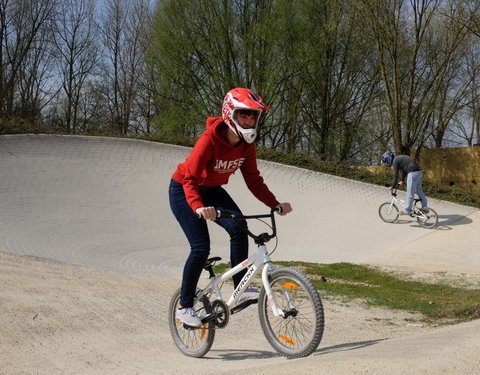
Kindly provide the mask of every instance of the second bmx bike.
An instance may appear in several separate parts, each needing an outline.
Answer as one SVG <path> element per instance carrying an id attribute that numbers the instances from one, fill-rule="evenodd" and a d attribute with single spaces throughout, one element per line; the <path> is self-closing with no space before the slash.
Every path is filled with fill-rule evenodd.
<path id="1" fill-rule="evenodd" d="M 392 198 L 390 202 L 382 203 L 379 207 L 378 212 L 381 219 L 387 223 L 394 223 L 398 221 L 400 216 L 406 207 L 406 204 L 404 200 L 397 198 L 397 190 L 396 188 L 391 191 Z M 423 227 L 429 229 L 435 228 L 438 224 L 438 216 L 436 211 L 430 207 L 421 207 L 421 200 L 415 197 L 410 216 L 411 217 L 415 218 L 418 224 Z"/>

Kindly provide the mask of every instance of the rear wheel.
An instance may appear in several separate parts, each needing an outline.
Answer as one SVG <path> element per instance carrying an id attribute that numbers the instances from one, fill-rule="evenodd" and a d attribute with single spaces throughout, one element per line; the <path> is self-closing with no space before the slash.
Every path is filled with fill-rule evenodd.
<path id="1" fill-rule="evenodd" d="M 384 202 L 386 203 L 381 204 L 378 210 L 379 215 L 381 219 L 385 222 L 390 223 L 392 223 L 398 220 L 399 214 L 399 210 L 397 206 L 393 203 L 389 202 Z"/>
<path id="2" fill-rule="evenodd" d="M 203 357 L 210 349 L 213 343 L 215 335 L 215 323 L 212 321 L 205 323 L 199 328 L 195 328 L 187 326 L 182 323 L 175 317 L 175 313 L 180 300 L 180 288 L 174 294 L 169 305 L 168 316 L 169 328 L 174 341 L 178 348 L 184 355 L 197 358 Z M 194 308 L 201 319 L 211 312 L 211 306 L 207 297 L 205 296 L 195 303 Z"/>
<path id="3" fill-rule="evenodd" d="M 424 208 L 422 208 L 417 210 L 417 220 L 418 224 L 425 228 L 430 229 L 434 228 L 437 226 L 438 222 L 438 216 L 437 212 L 433 209 L 428 207 Z"/>
<path id="4" fill-rule="evenodd" d="M 264 287 L 261 291 L 259 297 L 259 317 L 262 329 L 267 339 L 274 349 L 287 358 L 296 358 L 308 356 L 317 349 L 323 335 L 324 323 L 324 317 L 323 306 L 317 290 L 310 280 L 303 274 L 293 269 L 283 268 L 272 272 L 269 277 L 269 282 L 272 289 L 272 293 L 277 305 L 283 312 L 285 316 L 274 316 L 270 303 Z"/>

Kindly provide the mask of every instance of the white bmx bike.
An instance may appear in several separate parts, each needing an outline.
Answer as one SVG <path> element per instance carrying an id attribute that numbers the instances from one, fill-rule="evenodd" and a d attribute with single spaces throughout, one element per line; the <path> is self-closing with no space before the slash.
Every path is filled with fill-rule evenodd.
<path id="1" fill-rule="evenodd" d="M 239 305 L 237 301 L 260 271 L 262 284 L 258 300 L 258 311 L 260 324 L 267 340 L 277 352 L 288 358 L 306 357 L 316 350 L 322 338 L 324 327 L 324 315 L 322 301 L 316 288 L 306 276 L 297 270 L 273 265 L 265 243 L 276 236 L 276 228 L 274 215 L 275 209 L 268 214 L 247 216 L 235 215 L 222 211 L 217 211 L 217 220 L 224 218 L 234 219 L 258 245 L 258 251 L 236 266 L 218 276 L 214 275 L 213 266 L 221 257 L 209 258 L 204 268 L 209 274 L 208 285 L 197 290 L 193 307 L 202 321 L 202 326 L 197 328 L 185 325 L 174 316 L 180 299 L 180 289 L 175 292 L 169 305 L 168 318 L 170 332 L 177 347 L 185 355 L 198 358 L 204 356 L 210 349 L 214 341 L 216 330 L 224 328 L 228 325 L 231 316 L 253 303 L 251 300 Z M 255 235 L 243 224 L 244 220 L 270 218 L 270 226 L 272 233 L 263 233 Z M 245 269 L 248 270 L 237 287 L 230 296 L 224 296 L 222 291 L 225 281 Z"/>
<path id="2" fill-rule="evenodd" d="M 383 203 L 379 207 L 378 212 L 381 219 L 385 222 L 390 223 L 394 223 L 398 221 L 399 217 L 406 207 L 406 204 L 404 200 L 397 198 L 397 188 L 393 188 L 391 193 L 392 197 L 392 201 Z M 436 211 L 430 207 L 421 207 L 421 200 L 415 197 L 410 217 L 416 218 L 419 225 L 425 228 L 430 229 L 435 228 L 438 224 L 438 216 Z"/>

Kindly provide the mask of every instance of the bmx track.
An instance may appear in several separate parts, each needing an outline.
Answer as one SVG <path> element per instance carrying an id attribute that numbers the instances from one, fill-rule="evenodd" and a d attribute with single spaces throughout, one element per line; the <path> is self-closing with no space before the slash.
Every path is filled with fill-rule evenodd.
<path id="1" fill-rule="evenodd" d="M 279 367 L 302 374 L 324 370 L 334 374 L 480 373 L 480 321 L 445 327 L 397 326 L 389 312 L 371 310 L 374 314 L 387 315 L 392 325 L 374 322 L 375 318 L 364 317 L 373 336 L 362 333 L 366 325 L 348 326 L 350 320 L 363 318 L 362 312 L 352 316 L 353 306 L 326 301 L 326 334 L 316 353 L 305 359 L 288 361 L 278 357 L 268 345 L 257 327 L 254 339 L 247 328 L 257 316 L 247 314 L 223 336 L 218 334 L 210 358 L 196 360 L 184 357 L 174 347 L 164 320 L 168 297 L 178 285 L 187 251 L 185 239 L 169 209 L 167 188 L 173 169 L 190 153 L 188 148 L 135 140 L 94 137 L 43 135 L 7 135 L 0 138 L 0 374 L 190 374 L 228 374 L 247 369 L 258 374 L 275 374 Z M 459 276 L 478 281 L 480 277 L 480 212 L 476 209 L 433 199 L 428 202 L 439 213 L 439 227 L 429 231 L 406 219 L 396 224 L 384 224 L 376 214 L 379 204 L 391 198 L 386 188 L 260 160 L 259 167 L 268 185 L 280 201 L 290 201 L 294 209 L 293 213 L 278 219 L 279 242 L 273 260 L 299 260 L 323 263 L 342 262 L 367 263 L 428 276 L 437 273 Z M 240 176 L 235 174 L 226 188 L 246 214 L 263 212 L 267 209 L 249 193 Z M 212 224 L 212 254 L 228 259 L 227 237 Z"/>

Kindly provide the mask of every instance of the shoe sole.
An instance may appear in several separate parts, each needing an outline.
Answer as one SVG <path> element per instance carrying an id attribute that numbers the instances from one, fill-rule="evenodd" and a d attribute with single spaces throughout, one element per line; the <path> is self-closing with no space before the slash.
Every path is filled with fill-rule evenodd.
<path id="1" fill-rule="evenodd" d="M 194 329 L 199 328 L 203 326 L 203 323 L 202 323 L 199 325 L 191 325 L 185 322 L 180 318 L 176 316 L 175 319 L 176 323 L 179 324 L 181 323 L 185 326 L 183 327 Z"/>
<path id="2" fill-rule="evenodd" d="M 199 326 L 193 326 L 188 324 L 184 322 L 180 319 L 179 318 L 175 318 L 176 323 L 179 324 L 181 323 L 184 327 L 186 329 L 198 329 L 202 327 L 204 325 L 202 324 Z"/>

